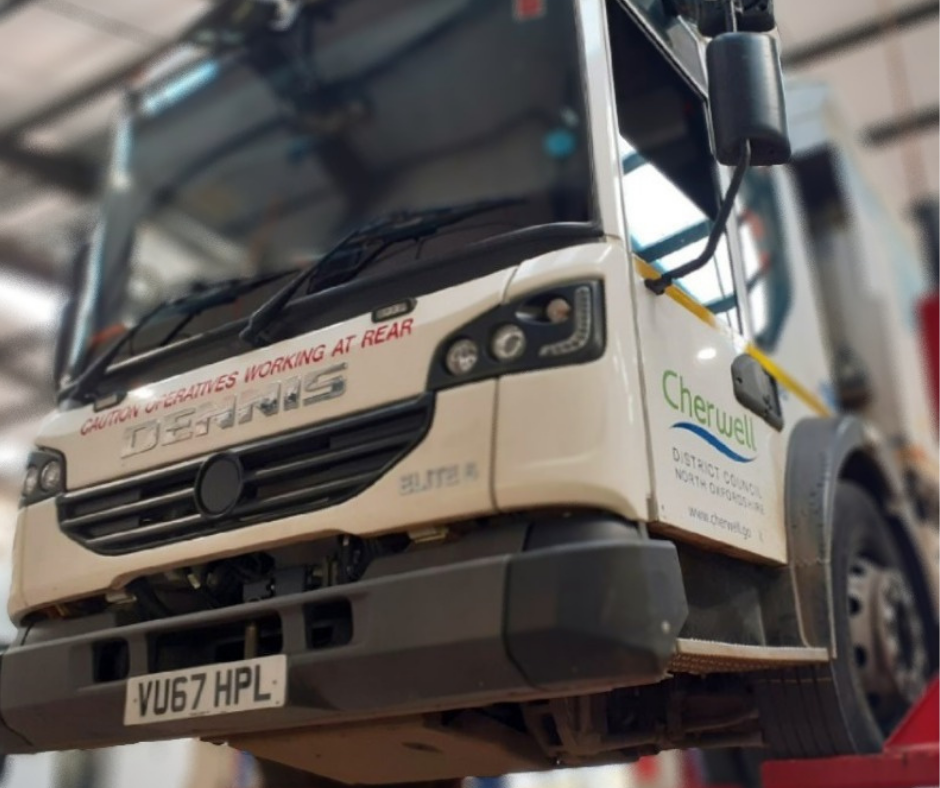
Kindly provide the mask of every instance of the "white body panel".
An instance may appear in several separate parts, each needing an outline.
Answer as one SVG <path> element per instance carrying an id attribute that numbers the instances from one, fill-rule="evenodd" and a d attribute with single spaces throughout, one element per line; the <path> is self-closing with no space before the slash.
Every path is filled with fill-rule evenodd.
<path id="1" fill-rule="evenodd" d="M 650 485 L 637 350 L 630 311 L 622 308 L 630 288 L 627 259 L 622 246 L 614 244 L 593 246 L 591 255 L 575 255 L 572 250 L 521 265 L 506 295 L 511 298 L 564 280 L 604 276 L 607 299 L 607 350 L 604 359 L 590 364 L 504 377 L 500 380 L 497 409 L 494 488 L 497 504 L 501 510 L 521 509 L 534 504 L 561 505 L 587 500 L 631 519 L 647 520 L 647 500 Z"/>
<path id="2" fill-rule="evenodd" d="M 742 551 L 780 562 L 786 561 L 786 542 L 783 515 L 782 484 L 784 453 L 779 433 L 735 401 L 730 366 L 744 348 L 728 332 L 709 325 L 669 298 L 655 298 L 639 293 L 638 313 L 641 335 L 657 338 L 644 355 L 645 386 L 653 457 L 656 520 L 689 531 L 709 541 L 722 542 Z"/>
<path id="3" fill-rule="evenodd" d="M 864 413 L 890 441 L 913 446 L 935 466 L 937 455 L 936 433 L 930 409 L 916 320 L 918 300 L 929 291 L 915 241 L 901 221 L 881 201 L 845 119 L 846 111 L 827 87 L 818 84 L 794 82 L 788 86 L 788 108 L 795 159 L 830 148 L 846 214 L 845 224 L 833 223 L 820 243 L 813 265 L 827 296 L 826 330 L 835 344 L 846 343 L 865 362 L 874 395 Z"/>

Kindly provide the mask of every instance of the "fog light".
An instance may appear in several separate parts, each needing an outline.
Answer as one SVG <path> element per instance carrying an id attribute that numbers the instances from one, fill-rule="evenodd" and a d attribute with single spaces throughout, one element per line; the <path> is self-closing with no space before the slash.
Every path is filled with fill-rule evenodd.
<path id="1" fill-rule="evenodd" d="M 571 304 L 565 299 L 560 297 L 555 297 L 547 305 L 545 309 L 545 315 L 549 321 L 554 324 L 562 323 L 568 320 L 571 314 L 572 310 Z"/>
<path id="2" fill-rule="evenodd" d="M 40 485 L 45 492 L 52 492 L 56 491 L 60 488 L 62 480 L 62 468 L 61 463 L 57 460 L 51 460 L 43 466 L 39 479 Z"/>
<path id="3" fill-rule="evenodd" d="M 446 353 L 445 366 L 452 375 L 458 376 L 470 373 L 478 363 L 479 357 L 479 348 L 473 340 L 467 339 L 459 339 L 452 344 Z"/>
<path id="4" fill-rule="evenodd" d="M 491 352 L 496 359 L 501 362 L 509 362 L 514 361 L 521 357 L 525 351 L 526 345 L 526 336 L 522 329 L 514 324 L 507 324 L 498 328 L 494 333 L 491 343 Z"/>
<path id="5" fill-rule="evenodd" d="M 39 482 L 39 470 L 35 465 L 30 465 L 27 470 L 23 485 L 22 492 L 24 496 L 31 496 L 36 492 Z"/>

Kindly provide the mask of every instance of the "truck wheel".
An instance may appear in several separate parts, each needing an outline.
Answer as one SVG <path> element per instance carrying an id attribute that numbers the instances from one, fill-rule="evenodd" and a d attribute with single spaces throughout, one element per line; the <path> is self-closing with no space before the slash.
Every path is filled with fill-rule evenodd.
<path id="1" fill-rule="evenodd" d="M 767 744 L 776 757 L 806 758 L 881 751 L 884 740 L 923 691 L 936 666 L 936 656 L 927 644 L 934 631 L 930 601 L 917 599 L 913 588 L 923 588 L 925 583 L 910 583 L 909 572 L 893 539 L 889 524 L 870 495 L 853 483 L 842 481 L 837 486 L 834 514 L 831 575 L 833 583 L 836 660 L 826 665 L 774 671 L 758 678 L 756 690 Z"/>
<path id="2" fill-rule="evenodd" d="M 259 788 L 350 788 L 346 784 L 331 780 L 278 763 L 262 759 L 256 759 L 259 779 Z M 460 788 L 462 780 L 439 780 L 427 782 L 399 783 L 380 787 L 382 788 Z"/>

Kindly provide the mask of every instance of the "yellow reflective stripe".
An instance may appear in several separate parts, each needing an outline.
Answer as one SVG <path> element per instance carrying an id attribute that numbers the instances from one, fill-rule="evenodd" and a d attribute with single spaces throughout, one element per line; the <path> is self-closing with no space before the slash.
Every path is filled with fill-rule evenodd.
<path id="1" fill-rule="evenodd" d="M 692 298 L 684 290 L 671 285 L 666 289 L 665 294 L 706 323 L 714 328 L 720 328 L 721 324 L 717 320 L 714 314 Z M 634 257 L 637 270 L 644 280 L 657 279 L 661 275 L 657 270 L 639 257 Z"/>
<path id="2" fill-rule="evenodd" d="M 755 358 L 768 373 L 812 410 L 822 416 L 832 415 L 830 409 L 815 395 L 787 373 L 750 342 L 744 351 Z M 670 285 L 665 292 L 671 299 L 714 329 L 733 337 L 733 332 L 723 323 L 718 320 L 710 311 L 679 288 Z M 661 273 L 639 257 L 634 256 L 635 265 L 638 272 L 645 280 L 657 278 Z"/>
<path id="3" fill-rule="evenodd" d="M 745 351 L 759 362 L 766 371 L 806 405 L 820 416 L 828 416 L 832 413 L 825 403 L 781 368 L 754 345 L 749 343 Z"/>

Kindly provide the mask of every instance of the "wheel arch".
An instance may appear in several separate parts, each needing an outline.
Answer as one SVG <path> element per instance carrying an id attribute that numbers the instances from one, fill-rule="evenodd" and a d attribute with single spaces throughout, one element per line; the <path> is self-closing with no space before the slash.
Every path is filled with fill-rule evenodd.
<path id="1" fill-rule="evenodd" d="M 926 580 L 929 574 L 915 531 L 915 518 L 906 494 L 902 476 L 884 442 L 856 416 L 804 419 L 795 426 L 789 441 L 785 481 L 785 514 L 788 538 L 789 563 L 802 638 L 808 645 L 827 648 L 835 654 L 833 597 L 830 574 L 832 535 L 836 488 L 840 481 L 852 481 L 872 496 L 891 526 L 890 531 L 919 599 L 933 599 Z M 930 620 L 936 622 L 936 610 L 932 607 Z M 935 631 L 931 637 L 931 644 L 937 640 Z M 935 665 L 937 656 L 935 647 L 932 656 Z"/>

